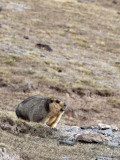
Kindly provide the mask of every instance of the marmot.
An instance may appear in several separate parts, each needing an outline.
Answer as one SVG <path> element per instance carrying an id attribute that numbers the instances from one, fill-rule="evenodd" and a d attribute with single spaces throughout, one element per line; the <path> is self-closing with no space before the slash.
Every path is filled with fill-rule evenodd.
<path id="1" fill-rule="evenodd" d="M 31 96 L 33 97 L 29 97 L 23 101 L 18 105 L 16 110 L 16 114 L 18 118 L 21 118 L 25 120 L 36 122 L 40 122 L 53 128 L 56 127 L 56 126 L 64 112 L 66 108 L 66 104 L 61 99 L 57 98 L 46 98 L 39 96 Z"/>

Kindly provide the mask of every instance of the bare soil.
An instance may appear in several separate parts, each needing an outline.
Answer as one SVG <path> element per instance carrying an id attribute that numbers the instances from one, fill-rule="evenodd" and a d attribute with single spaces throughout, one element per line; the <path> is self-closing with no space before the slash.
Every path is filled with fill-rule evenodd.
<path id="1" fill-rule="evenodd" d="M 80 126 L 87 125 L 95 125 L 99 123 L 104 123 L 120 127 L 120 99 L 119 101 L 120 93 L 120 0 L 89 0 L 45 0 L 28 0 L 21 1 L 17 0 L 12 1 L 8 0 L 1 0 L 0 3 L 0 84 L 0 110 L 4 113 L 10 111 L 14 113 L 17 105 L 25 98 L 32 95 L 53 96 L 62 98 L 67 102 L 68 108 L 59 125 L 65 123 L 68 125 L 76 125 Z M 88 160 L 96 157 L 97 156 L 119 156 L 119 149 L 101 145 L 89 144 L 77 144 L 71 147 L 59 146 L 56 141 L 48 138 L 37 138 L 39 137 L 25 135 L 20 137 L 6 131 L 1 130 L 1 143 L 4 143 L 9 146 L 9 150 L 13 150 L 19 154 L 24 160 L 51 159 L 75 159 Z M 38 44 L 42 44 L 38 48 Z"/>

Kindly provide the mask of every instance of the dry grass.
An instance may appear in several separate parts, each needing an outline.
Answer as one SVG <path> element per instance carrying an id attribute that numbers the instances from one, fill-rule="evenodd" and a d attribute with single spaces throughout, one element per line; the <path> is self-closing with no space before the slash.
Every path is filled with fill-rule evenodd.
<path id="1" fill-rule="evenodd" d="M 67 117 L 68 124 L 80 125 L 93 124 L 100 122 L 118 125 L 119 127 L 118 121 L 120 121 L 119 111 L 120 79 L 120 29 L 119 25 L 120 19 L 119 12 L 119 1 L 115 5 L 112 0 L 97 1 L 99 0 L 77 2 L 73 0 L 41 0 L 29 1 L 25 0 L 21 2 L 15 0 L 14 3 L 6 0 L 2 0 L 0 5 L 4 8 L 0 13 L 1 24 L 0 31 L 1 31 L 0 38 L 0 94 L 1 98 L 0 107 L 0 111 L 15 111 L 16 105 L 22 100 L 29 96 L 38 94 L 44 96 L 57 96 L 67 100 L 68 110 L 65 116 Z M 102 146 L 89 146 L 86 152 L 86 145 L 78 144 L 75 147 L 71 148 L 58 147 L 56 142 L 49 140 L 49 145 L 47 146 L 47 140 L 43 140 L 27 136 L 21 137 L 17 137 L 13 134 L 7 133 L 1 130 L 1 143 L 7 145 L 8 141 L 11 145 L 12 149 L 17 150 L 17 152 L 28 156 L 28 159 L 35 159 L 44 158 L 48 159 L 50 156 L 44 152 L 38 152 L 45 149 L 45 147 L 50 151 L 51 159 L 57 159 L 70 154 L 71 158 L 74 159 L 80 155 L 82 160 L 92 158 L 99 154 L 100 155 L 108 155 L 107 148 L 112 156 L 112 149 L 104 146 L 102 150 Z M 54 50 L 51 52 L 36 47 L 37 43 L 41 43 L 49 45 Z M 57 147 L 60 149 L 56 155 L 52 153 Z M 119 155 L 116 148 L 114 154 Z M 35 152 L 35 146 L 39 146 Z M 76 152 L 76 156 L 71 154 Z"/>
<path id="2" fill-rule="evenodd" d="M 76 1 L 50 1 L 43 1 L 34 3 L 24 1 L 19 4 L 16 0 L 15 4 L 2 2 L 6 10 L 1 11 L 1 18 L 4 22 L 1 26 L 1 39 L 2 37 L 0 60 L 0 74 L 2 78 L 1 86 L 11 86 L 16 88 L 20 88 L 20 86 L 25 86 L 29 83 L 32 85 L 43 85 L 52 86 L 60 91 L 70 91 L 74 88 L 83 88 L 93 90 L 97 94 L 100 87 L 100 92 L 105 90 L 112 94 L 113 90 L 118 93 L 119 85 L 119 65 L 115 62 L 120 62 L 119 49 L 119 17 L 115 5 L 112 6 L 112 1 L 108 2 L 85 2 L 79 3 Z M 54 51 L 51 52 L 37 48 L 35 44 L 39 42 L 50 45 Z M 37 3 L 42 3 L 42 6 L 38 7 Z M 49 18 L 45 17 L 49 12 Z M 15 9 L 14 5 L 20 7 Z M 104 4 L 109 7 L 111 8 L 104 7 Z M 38 12 L 40 8 L 41 13 Z M 27 39 L 23 38 L 27 36 Z M 19 11 L 20 8 L 22 12 Z"/>

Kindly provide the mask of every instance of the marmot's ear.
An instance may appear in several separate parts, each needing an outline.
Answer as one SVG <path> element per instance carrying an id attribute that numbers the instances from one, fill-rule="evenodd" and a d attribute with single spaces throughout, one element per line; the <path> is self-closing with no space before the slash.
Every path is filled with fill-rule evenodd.
<path id="1" fill-rule="evenodd" d="M 49 105 L 51 102 L 50 103 L 51 99 L 47 99 L 45 107 L 47 112 L 51 111 L 50 110 L 49 107 Z"/>
<path id="2" fill-rule="evenodd" d="M 50 99 L 50 103 L 53 103 L 55 101 L 52 99 Z"/>

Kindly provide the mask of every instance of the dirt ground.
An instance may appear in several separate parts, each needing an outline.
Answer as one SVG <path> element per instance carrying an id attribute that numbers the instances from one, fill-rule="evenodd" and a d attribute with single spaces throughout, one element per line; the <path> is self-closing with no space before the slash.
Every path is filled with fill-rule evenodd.
<path id="1" fill-rule="evenodd" d="M 0 111 L 5 112 L 10 111 L 15 112 L 17 104 L 27 97 L 32 95 L 53 96 L 63 98 L 66 102 L 68 106 L 67 110 L 60 125 L 65 122 L 68 125 L 75 125 L 82 126 L 95 125 L 99 123 L 103 123 L 120 127 L 120 98 L 119 100 L 120 94 L 120 0 L 77 0 L 33 0 L 25 0 L 21 1 L 17 0 L 1 0 L 0 3 L 0 82 Z M 17 137 L 13 134 L 1 130 L 1 143 L 4 143 L 9 146 L 10 150 L 14 150 L 21 155 L 24 160 L 51 159 L 75 159 L 88 160 L 100 155 L 113 156 L 119 156 L 119 149 L 101 145 L 87 144 L 77 144 L 73 147 L 59 146 L 56 141 L 49 139 L 40 139 L 36 137 L 29 136 Z M 12 145 L 8 145 L 8 141 Z"/>

